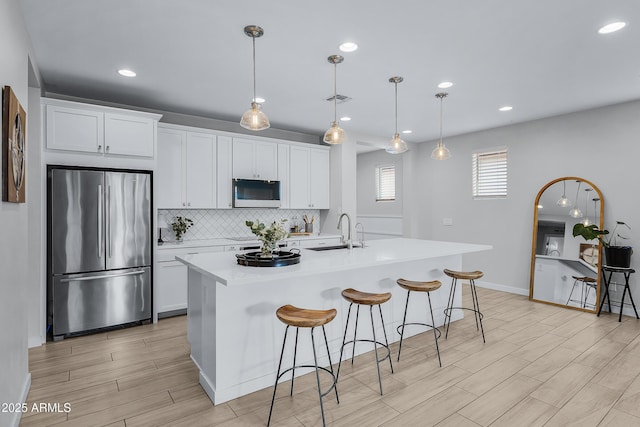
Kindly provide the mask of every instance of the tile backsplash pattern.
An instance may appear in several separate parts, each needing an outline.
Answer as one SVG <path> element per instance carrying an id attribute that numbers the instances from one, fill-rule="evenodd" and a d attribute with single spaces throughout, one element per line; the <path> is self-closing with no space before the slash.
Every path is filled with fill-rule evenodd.
<path id="1" fill-rule="evenodd" d="M 252 208 L 244 208 L 240 209 L 221 209 L 217 210 L 201 209 L 175 209 L 168 210 L 158 209 L 158 225 L 163 217 L 168 225 L 162 229 L 162 237 L 164 241 L 175 241 L 175 235 L 170 226 L 175 216 L 181 216 L 191 219 L 194 224 L 182 237 L 186 241 L 245 236 L 253 236 L 245 224 L 245 220 L 258 221 L 268 224 L 283 219 L 287 219 L 285 227 L 289 228 L 296 224 L 300 226 L 302 232 L 304 227 L 303 216 L 307 214 L 307 218 L 316 217 L 313 224 L 314 232 L 318 233 L 320 229 L 319 210 L 300 210 Z"/>

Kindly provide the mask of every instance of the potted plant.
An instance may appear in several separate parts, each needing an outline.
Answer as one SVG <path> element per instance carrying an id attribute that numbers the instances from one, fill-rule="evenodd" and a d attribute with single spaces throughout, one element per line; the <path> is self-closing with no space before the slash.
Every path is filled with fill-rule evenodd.
<path id="1" fill-rule="evenodd" d="M 626 223 L 621 221 L 616 221 L 616 225 L 611 233 L 607 230 L 602 230 L 598 229 L 597 225 L 593 224 L 586 226 L 581 223 L 574 224 L 573 233 L 573 237 L 582 236 L 586 241 L 597 239 L 603 244 L 606 260 L 606 265 L 613 267 L 629 268 L 630 264 L 630 258 L 633 251 L 631 246 L 621 246 L 617 244 L 617 238 L 627 240 L 628 238 L 616 233 L 618 227 L 623 226 L 629 229 L 631 228 Z M 601 237 L 609 234 L 608 239 Z"/>
<path id="2" fill-rule="evenodd" d="M 182 237 L 193 224 L 192 220 L 188 218 L 180 216 L 177 216 L 171 224 L 172 230 L 174 231 L 177 241 L 182 241 Z"/>
<path id="3" fill-rule="evenodd" d="M 256 235 L 262 244 L 261 251 L 261 255 L 264 257 L 272 257 L 273 253 L 278 249 L 277 242 L 288 236 L 286 229 L 285 231 L 284 223 L 288 220 L 282 219 L 279 223 L 275 221 L 268 227 L 265 224 L 258 221 L 245 221 L 246 226 L 250 228 L 251 232 Z"/>

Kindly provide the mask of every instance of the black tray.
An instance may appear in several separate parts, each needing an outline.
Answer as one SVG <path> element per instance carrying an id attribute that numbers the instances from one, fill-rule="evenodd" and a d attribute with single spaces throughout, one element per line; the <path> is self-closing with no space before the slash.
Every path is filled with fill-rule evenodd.
<path id="1" fill-rule="evenodd" d="M 258 267 L 279 267 L 298 264 L 301 256 L 299 252 L 285 251 L 276 251 L 271 258 L 263 256 L 261 252 L 252 252 L 241 254 L 236 254 L 237 262 L 239 265 Z"/>

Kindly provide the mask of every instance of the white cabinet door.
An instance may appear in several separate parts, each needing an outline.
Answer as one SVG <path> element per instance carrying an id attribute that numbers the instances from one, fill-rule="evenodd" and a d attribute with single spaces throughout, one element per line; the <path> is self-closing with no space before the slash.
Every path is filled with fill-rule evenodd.
<path id="1" fill-rule="evenodd" d="M 186 167 L 184 172 L 186 183 L 186 201 L 187 207 L 205 209 L 212 209 L 216 207 L 216 175 L 215 171 L 216 165 L 216 136 L 209 134 L 187 132 L 186 139 Z"/>
<path id="2" fill-rule="evenodd" d="M 225 136 L 218 136 L 217 147 L 217 209 L 232 209 L 232 138 Z"/>
<path id="3" fill-rule="evenodd" d="M 310 207 L 309 196 L 309 169 L 310 149 L 291 145 L 290 150 L 289 187 L 289 204 L 291 209 L 305 209 Z"/>
<path id="4" fill-rule="evenodd" d="M 255 169 L 256 179 L 273 181 L 278 180 L 278 173 L 277 163 L 278 152 L 277 154 L 278 144 L 271 142 L 266 142 L 256 141 L 254 147 Z"/>
<path id="5" fill-rule="evenodd" d="M 46 145 L 48 149 L 54 149 L 96 153 L 102 153 L 104 146 L 104 113 L 95 111 L 64 107 L 51 105 L 46 105 Z"/>
<path id="6" fill-rule="evenodd" d="M 157 295 L 156 301 L 157 305 L 157 312 L 160 313 L 187 308 L 187 279 L 188 275 L 186 266 L 180 262 L 176 261 L 170 262 L 158 262 Z"/>
<path id="7" fill-rule="evenodd" d="M 248 140 L 237 138 L 233 138 L 233 178 L 265 180 L 278 180 L 277 157 L 277 143 L 269 142 Z"/>
<path id="8" fill-rule="evenodd" d="M 158 150 L 156 176 L 156 186 L 157 206 L 160 208 L 181 208 L 187 205 L 184 196 L 186 194 L 185 181 L 182 174 L 186 164 L 185 152 L 186 132 L 177 130 L 162 128 L 158 128 Z"/>
<path id="9" fill-rule="evenodd" d="M 310 149 L 309 176 L 309 183 L 310 207 L 316 209 L 330 209 L 329 191 L 330 187 L 330 154 L 328 150 L 324 150 Z"/>
<path id="10" fill-rule="evenodd" d="M 287 144 L 278 144 L 277 149 L 278 159 L 278 163 L 277 167 L 278 171 L 278 179 L 280 182 L 280 196 L 281 204 L 280 208 L 285 209 L 290 208 L 289 195 L 289 184 L 290 180 L 289 173 L 289 166 L 290 146 Z"/>
<path id="11" fill-rule="evenodd" d="M 254 141 L 235 138 L 233 138 L 233 178 L 250 179 L 257 179 L 255 171 L 254 158 Z"/>
<path id="12" fill-rule="evenodd" d="M 154 153 L 154 142 L 155 120 L 145 117 L 140 117 L 133 115 L 106 113 L 104 115 L 104 137 L 105 153 L 132 156 L 153 157 Z"/>

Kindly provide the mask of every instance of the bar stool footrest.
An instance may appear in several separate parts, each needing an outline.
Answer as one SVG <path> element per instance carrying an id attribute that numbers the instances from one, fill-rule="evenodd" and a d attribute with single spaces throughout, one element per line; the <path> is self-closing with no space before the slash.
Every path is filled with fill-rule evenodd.
<path id="1" fill-rule="evenodd" d="M 328 368 L 320 367 L 322 366 L 317 366 L 317 369 L 321 370 L 329 374 L 333 379 L 332 385 L 324 392 L 321 392 L 320 395 L 322 397 L 326 396 L 330 392 L 336 388 L 336 384 L 337 380 L 335 374 L 331 372 Z M 280 373 L 275 382 L 278 383 L 281 377 L 285 374 L 295 369 L 302 368 L 310 368 L 314 370 L 316 369 L 316 365 L 297 365 L 287 369 Z"/>
<path id="2" fill-rule="evenodd" d="M 345 346 L 349 344 L 354 344 L 355 346 L 355 342 L 364 342 L 375 343 L 376 345 L 375 351 L 379 350 L 378 349 L 377 345 L 381 346 L 387 350 L 387 352 L 385 356 L 378 360 L 378 362 L 381 362 L 385 360 L 390 359 L 390 349 L 386 344 L 382 343 L 379 341 L 375 341 L 371 339 L 356 339 L 358 340 L 353 340 L 345 342 L 344 345 Z"/>
<path id="3" fill-rule="evenodd" d="M 416 322 L 412 323 L 406 322 L 408 323 L 398 325 L 396 329 L 398 334 L 403 335 L 403 334 L 400 330 L 400 329 L 410 325 L 421 326 L 430 327 L 428 328 L 435 329 L 435 330 L 437 334 L 437 338 L 435 339 L 439 339 L 441 336 L 441 331 L 436 327 L 430 324 Z"/>
<path id="4" fill-rule="evenodd" d="M 455 309 L 466 310 L 474 312 L 478 314 L 481 321 L 483 318 L 483 313 L 478 310 L 472 308 L 466 307 L 449 307 L 444 309 L 444 313 L 445 317 L 451 317 L 451 311 Z"/>

